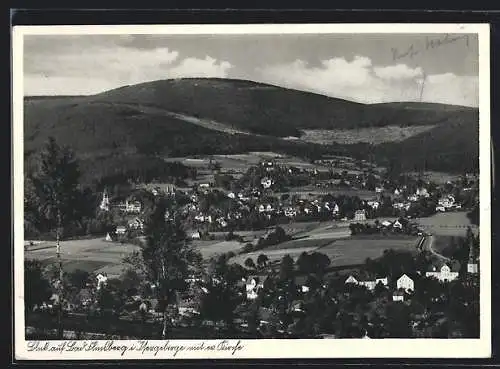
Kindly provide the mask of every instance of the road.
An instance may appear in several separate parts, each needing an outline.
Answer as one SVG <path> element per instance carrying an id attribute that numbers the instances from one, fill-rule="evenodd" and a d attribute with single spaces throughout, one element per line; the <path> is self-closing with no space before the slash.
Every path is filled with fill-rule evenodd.
<path id="1" fill-rule="evenodd" d="M 428 251 L 433 255 L 444 261 L 448 262 L 451 260 L 450 259 L 436 252 L 433 248 L 434 239 L 435 239 L 433 235 L 427 235 L 429 236 L 425 236 L 425 238 L 423 242 L 423 249 Z"/>

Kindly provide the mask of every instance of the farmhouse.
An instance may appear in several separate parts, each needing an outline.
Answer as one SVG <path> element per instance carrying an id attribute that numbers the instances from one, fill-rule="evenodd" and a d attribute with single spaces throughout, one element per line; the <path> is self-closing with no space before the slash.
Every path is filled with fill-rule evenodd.
<path id="1" fill-rule="evenodd" d="M 441 282 L 450 282 L 456 279 L 459 275 L 458 271 L 452 271 L 452 269 L 447 264 L 443 264 L 439 270 L 435 266 L 431 266 L 431 270 L 426 272 L 426 277 L 430 277 L 438 279 Z"/>
<path id="2" fill-rule="evenodd" d="M 414 291 L 414 280 L 405 274 L 403 274 L 397 281 L 396 285 L 398 290 L 403 290 L 408 292 L 410 291 Z"/>
<path id="3" fill-rule="evenodd" d="M 366 214 L 364 209 L 360 209 L 362 210 L 356 210 L 355 214 L 354 215 L 354 220 L 357 221 L 366 221 Z"/>

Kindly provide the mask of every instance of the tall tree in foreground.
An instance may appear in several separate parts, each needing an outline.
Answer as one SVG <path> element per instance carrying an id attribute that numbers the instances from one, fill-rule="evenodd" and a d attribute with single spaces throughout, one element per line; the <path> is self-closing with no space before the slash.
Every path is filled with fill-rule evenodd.
<path id="1" fill-rule="evenodd" d="M 73 219 L 77 212 L 76 205 L 79 199 L 78 183 L 80 175 L 78 167 L 78 163 L 72 151 L 67 147 L 63 147 L 59 146 L 53 137 L 50 137 L 40 155 L 37 169 L 32 178 L 32 188 L 35 194 L 30 194 L 31 202 L 36 201 L 37 210 L 41 224 L 41 227 L 45 230 L 55 230 L 62 233 Z"/>
<path id="2" fill-rule="evenodd" d="M 145 273 L 147 278 L 154 283 L 159 305 L 163 312 L 163 321 L 162 338 L 166 338 L 169 318 L 169 307 L 176 303 L 176 297 L 178 292 L 183 292 L 188 286 L 185 279 L 201 265 L 201 258 L 200 254 L 190 247 L 186 235 L 178 221 L 166 222 L 164 217 L 166 210 L 165 202 L 160 200 L 156 205 L 150 217 L 145 226 L 146 242 L 141 254 Z"/>
<path id="3" fill-rule="evenodd" d="M 63 275 L 62 260 L 60 256 L 60 246 L 59 242 L 63 235 L 66 228 L 74 218 L 76 205 L 79 199 L 78 181 L 80 175 L 77 162 L 72 151 L 67 147 L 60 147 L 56 142 L 54 138 L 50 137 L 40 155 L 38 167 L 32 178 L 33 187 L 36 194 L 36 209 L 41 225 L 44 230 L 55 230 L 56 234 L 56 249 L 59 268 L 59 297 L 58 336 L 63 339 L 62 316 L 63 296 L 64 292 L 63 283 Z"/>

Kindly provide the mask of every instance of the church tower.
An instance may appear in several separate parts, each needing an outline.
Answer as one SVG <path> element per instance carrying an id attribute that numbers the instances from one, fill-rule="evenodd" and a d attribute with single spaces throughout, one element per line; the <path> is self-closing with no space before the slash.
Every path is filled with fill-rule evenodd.
<path id="1" fill-rule="evenodd" d="M 470 274 L 478 274 L 479 270 L 478 269 L 478 258 L 475 252 L 474 247 L 474 239 L 470 239 L 469 244 L 469 257 L 467 267 L 467 272 Z"/>
<path id="2" fill-rule="evenodd" d="M 103 197 L 100 205 L 100 209 L 103 211 L 109 211 L 109 199 L 106 188 L 103 193 Z"/>

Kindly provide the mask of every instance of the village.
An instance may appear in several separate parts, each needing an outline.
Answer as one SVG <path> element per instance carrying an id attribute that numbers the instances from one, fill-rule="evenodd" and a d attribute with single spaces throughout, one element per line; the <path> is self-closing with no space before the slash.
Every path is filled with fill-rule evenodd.
<path id="1" fill-rule="evenodd" d="M 339 165 L 338 160 L 315 163 L 329 169 L 320 171 L 317 166 L 302 168 L 268 159 L 257 163 L 238 176 L 231 175 L 210 158 L 208 175 L 188 186 L 171 183 L 135 183 L 126 191 L 114 193 L 105 187 L 100 194 L 96 213 L 103 226 L 99 228 L 103 235 L 99 252 L 125 254 L 119 249 L 145 242 L 145 225 L 157 199 L 162 198 L 168 203 L 163 222 L 181 221 L 186 230 L 186 236 L 203 257 L 203 271 L 196 271 L 185 280 L 187 288 L 175 296 L 175 307 L 171 314 L 171 328 L 198 332 L 250 337 L 303 337 L 326 338 L 358 337 L 371 338 L 409 336 L 415 337 L 468 336 L 476 334 L 476 322 L 465 321 L 477 307 L 479 262 L 477 229 L 472 225 L 437 225 L 425 221 L 443 215 L 469 211 L 477 204 L 477 176 L 465 175 L 455 180 L 436 183 L 411 176 L 389 177 L 365 167 L 351 174 L 348 167 L 336 171 L 327 165 Z M 64 299 L 64 310 L 73 328 L 69 334 L 91 334 L 77 321 L 103 318 L 117 325 L 133 324 L 120 335 L 129 337 L 158 334 L 155 324 L 164 313 L 155 294 L 155 283 L 144 279 L 137 270 L 121 268 L 82 271 L 78 268 L 68 273 L 70 289 Z M 461 237 L 454 245 L 456 258 L 443 256 L 433 248 L 435 230 L 440 227 Z M 58 290 L 52 287 L 51 298 L 32 307 L 34 312 L 54 315 L 59 302 Z M 36 244 L 27 243 L 27 250 L 36 258 Z M 43 324 L 38 319 L 32 326 Z M 448 309 L 455 309 L 451 316 Z"/>

